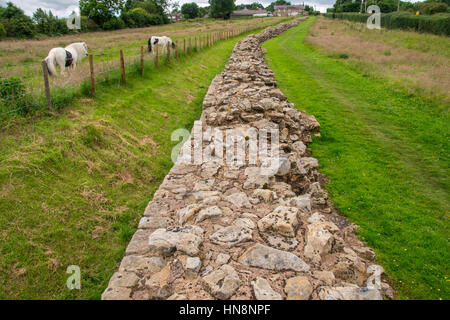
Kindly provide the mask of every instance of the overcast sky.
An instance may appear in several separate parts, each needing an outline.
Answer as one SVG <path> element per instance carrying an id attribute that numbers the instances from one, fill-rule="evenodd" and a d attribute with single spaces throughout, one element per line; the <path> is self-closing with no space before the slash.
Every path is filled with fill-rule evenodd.
<path id="1" fill-rule="evenodd" d="M 26 14 L 31 16 L 34 11 L 38 8 L 41 8 L 45 10 L 52 10 L 53 13 L 60 17 L 66 17 L 74 10 L 78 13 L 78 0 L 0 0 L 0 5 L 5 6 L 6 2 L 10 1 L 24 10 Z M 317 0 L 309 1 L 291 0 L 291 4 L 302 4 L 304 3 L 310 5 L 315 6 L 317 10 L 324 12 L 335 3 L 335 0 Z M 200 6 L 207 6 L 209 5 L 207 0 L 177 0 L 181 6 L 183 3 L 192 2 L 196 2 Z M 255 1 L 247 0 L 236 0 L 236 4 L 249 4 Z M 271 3 L 271 0 L 256 1 L 260 3 L 265 7 Z M 414 0 L 410 2 L 415 2 L 419 0 Z"/>

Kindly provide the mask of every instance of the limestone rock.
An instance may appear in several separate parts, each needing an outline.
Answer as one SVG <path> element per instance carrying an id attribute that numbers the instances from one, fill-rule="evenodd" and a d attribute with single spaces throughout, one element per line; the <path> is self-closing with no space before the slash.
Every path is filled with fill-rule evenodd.
<path id="1" fill-rule="evenodd" d="M 202 264 L 200 258 L 196 257 L 188 257 L 186 261 L 186 272 L 188 276 L 194 276 L 198 273 L 200 269 Z"/>
<path id="2" fill-rule="evenodd" d="M 247 176 L 247 180 L 244 183 L 243 188 L 246 189 L 254 189 L 263 188 L 268 185 L 269 181 L 269 176 L 261 174 L 261 168 L 257 167 L 247 167 L 245 170 L 245 175 Z"/>
<path id="3" fill-rule="evenodd" d="M 167 298 L 167 300 L 187 300 L 187 297 L 185 295 L 177 294 L 179 293 L 174 293 L 174 294 Z"/>
<path id="4" fill-rule="evenodd" d="M 166 299 L 172 295 L 174 291 L 172 284 L 168 281 L 171 274 L 171 269 L 168 263 L 163 269 L 146 280 L 145 285 L 150 296 L 154 299 Z"/>
<path id="5" fill-rule="evenodd" d="M 230 259 L 230 255 L 222 253 L 220 253 L 217 255 L 216 262 L 218 265 L 222 265 L 228 263 L 229 259 Z"/>
<path id="6" fill-rule="evenodd" d="M 184 227 L 172 227 L 164 229 L 165 228 L 158 229 L 152 233 L 148 239 L 148 243 L 150 251 L 159 254 L 166 256 L 169 256 L 173 254 L 176 249 L 188 255 L 194 256 L 197 255 L 200 249 L 200 246 L 203 241 L 203 229 L 197 226 L 188 225 Z"/>
<path id="7" fill-rule="evenodd" d="M 223 300 L 228 299 L 235 293 L 238 288 L 240 284 L 240 279 L 238 273 L 229 265 L 223 265 L 217 270 L 202 278 L 205 289 L 212 295 L 217 298 Z"/>
<path id="8" fill-rule="evenodd" d="M 262 232 L 270 231 L 281 235 L 287 237 L 294 237 L 296 232 L 297 227 L 299 223 L 297 215 L 298 215 L 298 209 L 294 207 L 278 206 L 273 212 L 267 215 L 258 222 L 258 229 Z"/>
<path id="9" fill-rule="evenodd" d="M 306 272 L 310 270 L 310 267 L 301 259 L 297 256 L 291 253 L 284 251 L 276 249 L 260 244 L 256 244 L 248 249 L 239 259 L 239 262 L 246 265 L 266 269 L 272 270 L 283 271 L 291 270 L 301 272 Z"/>
<path id="10" fill-rule="evenodd" d="M 131 299 L 130 294 L 131 296 L 131 289 L 122 287 L 116 287 L 114 288 L 108 287 L 103 293 L 101 297 L 102 300 L 129 300 Z"/>
<path id="11" fill-rule="evenodd" d="M 162 257 L 148 257 L 133 255 L 128 255 L 123 258 L 118 271 L 135 272 L 141 271 L 147 274 L 152 274 L 160 271 L 165 265 L 165 263 Z"/>
<path id="12" fill-rule="evenodd" d="M 350 286 L 346 287 L 321 287 L 318 295 L 320 300 L 382 300 L 382 297 L 380 291 L 376 289 L 369 289 L 365 287 Z"/>
<path id="13" fill-rule="evenodd" d="M 238 193 L 234 193 L 226 197 L 226 200 L 234 205 L 239 208 L 243 207 L 246 208 L 251 208 L 252 206 L 246 194 L 242 192 L 236 192 Z"/>
<path id="14" fill-rule="evenodd" d="M 322 222 L 318 223 L 315 223 L 308 225 L 308 230 L 306 234 L 306 244 L 304 249 L 304 253 L 305 257 L 311 260 L 312 262 L 317 264 L 321 262 L 322 256 L 330 252 L 333 246 L 335 239 L 332 232 L 335 232 L 339 230 L 336 225 L 331 222 Z"/>
<path id="15" fill-rule="evenodd" d="M 222 210 L 217 206 L 212 206 L 205 209 L 203 209 L 199 212 L 195 221 L 195 223 L 198 223 L 204 220 L 208 219 L 217 218 L 221 216 L 222 214 Z"/>
<path id="16" fill-rule="evenodd" d="M 295 249 L 299 243 L 295 238 L 283 237 L 284 236 L 268 235 L 266 239 L 267 243 L 272 247 L 278 249 L 287 251 L 291 251 Z"/>
<path id="17" fill-rule="evenodd" d="M 291 205 L 296 207 L 301 211 L 308 213 L 312 212 L 311 211 L 311 196 L 308 194 L 303 194 L 305 195 L 298 196 L 290 199 L 290 203 Z"/>
<path id="18" fill-rule="evenodd" d="M 225 227 L 222 228 L 210 236 L 210 239 L 213 243 L 228 246 L 233 246 L 240 243 L 252 240 L 252 234 L 254 227 L 254 223 L 250 219 L 246 218 L 239 218 L 234 221 L 231 226 Z"/>
<path id="19" fill-rule="evenodd" d="M 216 162 L 210 161 L 207 162 L 203 163 L 201 167 L 201 176 L 204 178 L 210 178 L 214 176 L 217 172 L 221 165 Z"/>
<path id="20" fill-rule="evenodd" d="M 182 225 L 192 217 L 199 212 L 202 208 L 202 206 L 197 204 L 192 204 L 177 211 L 177 216 L 179 224 Z"/>
<path id="21" fill-rule="evenodd" d="M 332 271 L 314 271 L 312 274 L 312 276 L 316 279 L 320 281 L 324 284 L 329 286 L 333 285 L 334 281 L 335 281 L 335 277 Z"/>
<path id="22" fill-rule="evenodd" d="M 252 284 L 256 300 L 282 300 L 282 298 L 280 294 L 273 290 L 268 281 L 262 278 L 258 277 L 255 281 L 252 282 Z"/>
<path id="23" fill-rule="evenodd" d="M 136 285 L 139 279 L 134 272 L 127 272 L 123 271 L 125 272 L 118 272 L 114 273 L 109 282 L 109 287 L 115 288 L 119 287 L 130 288 Z"/>
<path id="24" fill-rule="evenodd" d="M 273 191 L 265 189 L 256 189 L 253 193 L 253 197 L 259 198 L 260 199 L 267 203 L 270 203 L 276 196 L 276 195 Z"/>
<path id="25" fill-rule="evenodd" d="M 174 220 L 168 217 L 148 217 L 144 216 L 140 221 L 138 227 L 142 229 L 153 228 L 153 229 L 164 228 L 174 225 Z"/>
<path id="26" fill-rule="evenodd" d="M 313 288 L 308 278 L 303 276 L 297 276 L 287 280 L 284 290 L 287 295 L 287 300 L 308 300 L 311 295 Z"/>

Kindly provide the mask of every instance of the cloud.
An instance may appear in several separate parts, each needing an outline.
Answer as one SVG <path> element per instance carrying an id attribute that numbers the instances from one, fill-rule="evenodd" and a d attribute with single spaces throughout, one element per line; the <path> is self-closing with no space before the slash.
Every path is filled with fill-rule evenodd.
<path id="1" fill-rule="evenodd" d="M 79 12 L 78 0 L 47 0 L 43 1 L 39 0 L 0 0 L 0 5 L 4 6 L 10 1 L 20 8 L 25 11 L 25 14 L 31 16 L 36 9 L 41 8 L 47 11 L 50 10 L 56 15 L 60 17 L 67 17 L 73 11 Z"/>

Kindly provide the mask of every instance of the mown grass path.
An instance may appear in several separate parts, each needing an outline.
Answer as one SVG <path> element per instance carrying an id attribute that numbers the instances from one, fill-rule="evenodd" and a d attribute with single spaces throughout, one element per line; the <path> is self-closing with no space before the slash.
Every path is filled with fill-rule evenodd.
<path id="1" fill-rule="evenodd" d="M 171 141 L 171 133 L 178 128 L 190 129 L 194 121 L 200 117 L 203 98 L 212 80 L 224 67 L 239 37 L 222 41 L 196 54 L 171 61 L 170 65 L 164 65 L 157 70 L 147 65 L 145 77 L 129 73 L 127 85 L 119 86 L 116 78 L 105 84 L 99 84 L 96 100 L 81 98 L 51 117 L 12 120 L 0 130 L 0 299 L 98 299 L 123 256 L 127 245 L 149 200 L 171 167 L 171 148 L 180 141 Z M 81 290 L 69 291 L 66 287 L 66 267 L 77 264 L 81 270 Z"/>
<path id="2" fill-rule="evenodd" d="M 322 137 L 311 144 L 314 156 L 319 159 L 320 169 L 331 181 L 327 188 L 336 207 L 353 222 L 361 226 L 359 232 L 363 240 L 376 250 L 378 263 L 384 266 L 400 299 L 450 299 L 448 274 L 450 257 L 448 247 L 449 227 L 449 106 L 418 97 L 396 88 L 384 80 L 373 77 L 347 65 L 340 60 L 325 56 L 304 41 L 310 26 L 315 22 L 312 18 L 265 44 L 267 62 L 274 72 L 281 89 L 298 108 L 316 116 L 321 125 Z"/>

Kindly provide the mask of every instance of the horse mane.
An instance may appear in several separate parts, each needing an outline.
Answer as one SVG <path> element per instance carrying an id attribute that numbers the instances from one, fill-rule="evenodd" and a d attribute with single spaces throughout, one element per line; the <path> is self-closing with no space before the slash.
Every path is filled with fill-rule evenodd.
<path id="1" fill-rule="evenodd" d="M 70 48 L 68 47 L 73 48 L 80 56 L 83 53 L 82 48 L 84 48 L 84 46 L 85 42 L 74 42 L 76 43 L 69 44 L 69 45 L 65 47 L 65 49 Z"/>

